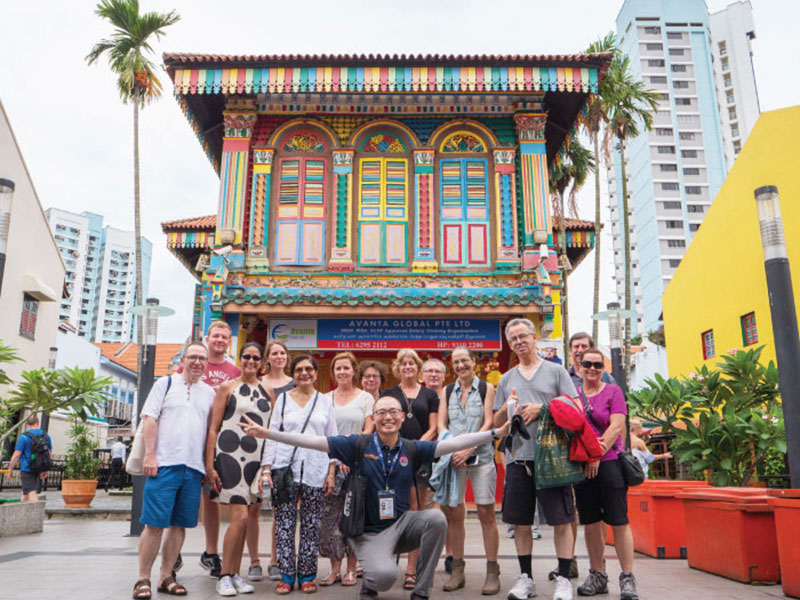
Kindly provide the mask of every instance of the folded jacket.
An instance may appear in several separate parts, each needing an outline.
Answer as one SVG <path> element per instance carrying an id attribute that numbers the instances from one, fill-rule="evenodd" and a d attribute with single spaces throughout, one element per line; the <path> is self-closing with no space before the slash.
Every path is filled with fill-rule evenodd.
<path id="1" fill-rule="evenodd" d="M 440 457 L 439 460 L 433 463 L 432 475 L 429 480 L 429 485 L 435 490 L 434 495 L 434 501 L 441 506 L 457 507 L 459 503 L 459 491 L 457 481 L 456 471 L 451 462 L 452 454 L 447 454 Z M 437 437 L 440 442 L 448 438 L 453 437 L 449 430 L 445 430 Z"/>
<path id="2" fill-rule="evenodd" d="M 592 462 L 601 459 L 603 454 L 596 435 L 586 420 L 584 412 L 579 400 L 568 395 L 564 395 L 554 398 L 549 405 L 550 412 L 556 425 L 574 433 L 570 447 L 570 460 L 580 462 Z"/>

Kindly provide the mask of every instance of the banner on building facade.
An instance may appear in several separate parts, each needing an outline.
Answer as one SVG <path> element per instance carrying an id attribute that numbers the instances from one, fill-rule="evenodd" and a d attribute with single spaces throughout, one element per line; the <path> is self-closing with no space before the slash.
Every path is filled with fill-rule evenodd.
<path id="1" fill-rule="evenodd" d="M 268 341 L 279 341 L 286 345 L 287 349 L 298 350 L 312 350 L 317 348 L 317 319 L 270 319 L 269 324 L 269 332 Z"/>

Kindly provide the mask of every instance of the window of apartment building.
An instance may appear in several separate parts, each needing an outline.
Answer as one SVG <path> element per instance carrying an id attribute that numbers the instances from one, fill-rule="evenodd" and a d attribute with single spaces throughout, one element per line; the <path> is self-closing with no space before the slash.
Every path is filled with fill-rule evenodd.
<path id="1" fill-rule="evenodd" d="M 690 141 L 695 140 L 696 136 L 694 132 L 680 132 L 679 135 L 679 139 L 683 141 Z"/>
<path id="2" fill-rule="evenodd" d="M 673 81 L 673 87 L 676 89 L 685 89 L 689 88 L 689 83 L 688 81 L 676 80 L 677 81 Z"/>
<path id="3" fill-rule="evenodd" d="M 657 93 L 656 96 L 659 101 L 668 102 L 669 102 L 669 94 L 667 93 Z"/>
<path id="4" fill-rule="evenodd" d="M 729 88 L 727 87 L 732 87 L 732 79 L 730 74 L 725 74 L 723 78 L 724 87 Z"/>
<path id="5" fill-rule="evenodd" d="M 743 343 L 744 346 L 754 345 L 754 344 L 758 343 L 758 336 L 756 324 L 755 313 L 751 312 L 741 317 L 741 324 Z"/>
<path id="6" fill-rule="evenodd" d="M 670 40 L 679 40 L 683 39 L 683 34 L 680 32 L 667 32 L 667 39 Z"/>
<path id="7" fill-rule="evenodd" d="M 22 312 L 20 326 L 20 335 L 21 335 L 32 340 L 35 339 L 35 334 L 39 301 L 29 294 L 24 294 Z"/>
<path id="8" fill-rule="evenodd" d="M 667 191 L 675 191 L 679 189 L 679 184 L 676 182 L 662 182 L 661 185 L 661 189 Z"/>
<path id="9" fill-rule="evenodd" d="M 704 361 L 705 360 L 715 357 L 715 349 L 713 329 L 705 331 L 701 335 L 702 347 Z"/>
<path id="10" fill-rule="evenodd" d="M 664 46 L 660 43 L 647 43 L 646 46 L 646 50 L 651 51 L 662 51 Z"/>
<path id="11" fill-rule="evenodd" d="M 677 165 L 675 164 L 661 164 L 659 165 L 661 173 L 662 172 L 677 172 Z"/>
<path id="12" fill-rule="evenodd" d="M 675 154 L 675 147 L 673 146 L 658 146 L 656 151 L 660 154 Z"/>
<path id="13" fill-rule="evenodd" d="M 735 107 L 730 107 L 728 108 L 729 116 L 729 120 L 732 121 L 736 121 L 737 119 L 737 115 Z"/>
<path id="14" fill-rule="evenodd" d="M 675 104 L 678 106 L 690 106 L 692 103 L 691 98 L 675 98 Z"/>
<path id="15" fill-rule="evenodd" d="M 672 56 L 683 56 L 685 52 L 683 48 L 670 48 L 669 51 L 669 55 Z"/>
<path id="16" fill-rule="evenodd" d="M 690 222 L 689 227 L 690 232 L 696 232 L 699 230 L 700 226 L 700 224 L 698 223 L 691 223 Z"/>
<path id="17" fill-rule="evenodd" d="M 672 136 L 673 132 L 672 128 L 656 128 L 656 135 L 661 136 Z"/>
<path id="18" fill-rule="evenodd" d="M 740 133 L 740 131 L 738 127 L 737 126 L 733 126 L 732 128 L 731 126 L 731 133 L 732 137 L 739 137 Z"/>
<path id="19" fill-rule="evenodd" d="M 702 188 L 699 186 L 686 186 L 685 189 L 687 195 L 701 195 L 702 193 Z"/>
<path id="20" fill-rule="evenodd" d="M 681 151 L 681 156 L 684 158 L 697 158 L 698 154 L 698 151 L 693 149 L 685 149 Z"/>
<path id="21" fill-rule="evenodd" d="M 682 229 L 683 225 L 682 221 L 673 220 L 669 220 L 664 222 L 667 229 Z"/>
<path id="22" fill-rule="evenodd" d="M 687 205 L 687 211 L 690 213 L 704 213 L 705 209 L 706 208 L 702 205 Z"/>
<path id="23" fill-rule="evenodd" d="M 680 210 L 681 208 L 681 202 L 679 201 L 664 201 L 663 206 L 665 210 Z"/>
<path id="24" fill-rule="evenodd" d="M 680 265 L 681 259 L 669 259 L 668 263 L 670 268 L 676 268 Z"/>
<path id="25" fill-rule="evenodd" d="M 684 248 L 685 246 L 685 240 L 667 240 L 667 244 L 669 248 Z"/>
<path id="26" fill-rule="evenodd" d="M 738 140 L 733 143 L 734 152 L 738 154 L 741 150 L 741 142 Z"/>
<path id="27" fill-rule="evenodd" d="M 651 76 L 650 79 L 651 84 L 666 84 L 667 81 L 666 76 Z"/>
<path id="28" fill-rule="evenodd" d="M 700 169 L 697 167 L 685 167 L 683 170 L 684 175 L 690 176 L 693 175 L 700 175 Z"/>
<path id="29" fill-rule="evenodd" d="M 730 69 L 729 61 L 727 57 L 722 57 L 721 62 L 722 71 L 725 72 L 729 71 Z"/>
<path id="30" fill-rule="evenodd" d="M 662 59 L 648 59 L 647 62 L 648 67 L 664 67 L 666 62 Z"/>
<path id="31" fill-rule="evenodd" d="M 726 43 L 725 41 L 722 41 L 718 43 L 719 52 L 720 56 L 724 56 L 727 54 L 727 50 Z"/>
<path id="32" fill-rule="evenodd" d="M 661 32 L 661 28 L 656 26 L 646 26 L 648 27 L 644 27 L 644 32 L 647 34 L 660 34 Z"/>
<path id="33" fill-rule="evenodd" d="M 682 73 L 687 72 L 687 65 L 683 64 L 675 64 L 671 65 L 671 71 L 675 73 Z"/>
<path id="34" fill-rule="evenodd" d="M 733 91 L 730 91 L 726 92 L 726 100 L 727 104 L 735 104 L 735 97 L 733 93 Z"/>

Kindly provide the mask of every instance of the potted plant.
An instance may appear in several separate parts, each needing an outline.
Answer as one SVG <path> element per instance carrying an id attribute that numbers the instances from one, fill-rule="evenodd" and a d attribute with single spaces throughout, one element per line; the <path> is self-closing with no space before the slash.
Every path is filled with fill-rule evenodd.
<path id="1" fill-rule="evenodd" d="M 89 426 L 75 419 L 69 432 L 71 443 L 66 455 L 66 462 L 62 480 L 62 498 L 66 508 L 89 508 L 96 491 L 99 461 L 94 452 L 98 447 L 98 443 L 94 437 Z"/>
<path id="2" fill-rule="evenodd" d="M 690 566 L 742 581 L 774 582 L 779 579 L 777 548 L 773 515 L 766 502 L 766 490 L 746 487 L 772 449 L 785 454 L 786 443 L 779 397 L 778 372 L 773 362 L 766 365 L 760 362 L 761 347 L 742 351 L 731 351 L 713 368 L 704 367 L 686 377 L 666 379 L 658 377 L 643 390 L 628 395 L 632 411 L 645 420 L 660 423 L 664 431 L 675 435 L 670 449 L 680 462 L 686 463 L 696 475 L 705 475 L 712 487 L 672 490 L 671 497 L 682 501 L 688 559 Z"/>

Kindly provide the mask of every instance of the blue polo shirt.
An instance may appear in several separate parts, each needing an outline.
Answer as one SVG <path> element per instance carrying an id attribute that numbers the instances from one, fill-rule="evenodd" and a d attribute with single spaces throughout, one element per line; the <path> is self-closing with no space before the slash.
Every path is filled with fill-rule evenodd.
<path id="1" fill-rule="evenodd" d="M 386 487 L 385 474 L 394 462 L 394 466 L 389 476 L 388 487 L 395 492 L 395 513 L 398 518 L 410 508 L 410 490 L 414 483 L 411 461 L 400 439 L 393 448 L 383 445 L 379 451 L 375 444 L 376 435 L 367 444 L 364 450 L 360 466 L 360 475 L 366 477 L 367 481 L 365 527 L 365 532 L 380 532 L 393 524 L 396 519 L 379 520 L 379 507 L 378 492 Z M 355 462 L 355 449 L 360 433 L 348 436 L 328 436 L 329 456 L 351 467 Z M 417 449 L 419 465 L 433 460 L 437 442 L 427 442 L 413 441 Z M 382 453 L 386 470 L 379 462 Z"/>
<path id="2" fill-rule="evenodd" d="M 15 447 L 15 451 L 20 451 L 21 453 L 19 463 L 20 472 L 30 472 L 30 458 L 32 447 L 32 440 L 30 436 L 24 434 L 29 434 L 35 436 L 42 435 L 43 429 L 37 428 L 35 429 L 31 429 L 19 435 Z M 45 434 L 50 448 L 52 452 L 52 441 L 49 434 Z"/>

